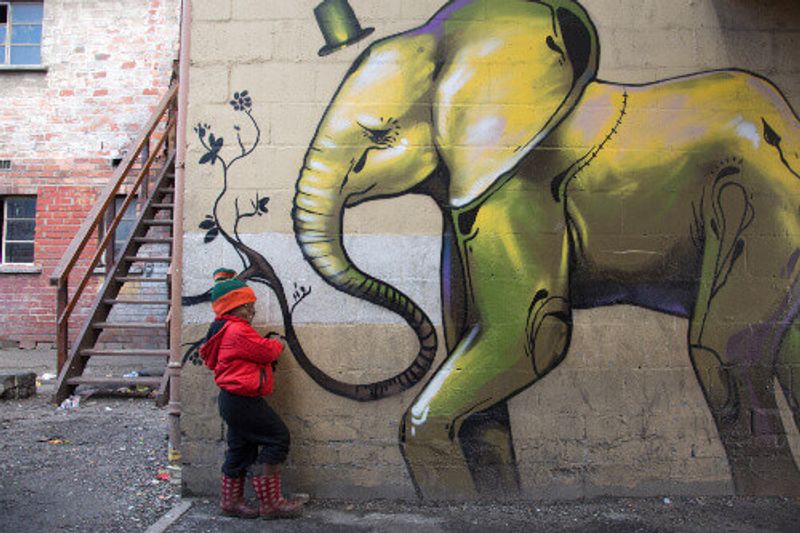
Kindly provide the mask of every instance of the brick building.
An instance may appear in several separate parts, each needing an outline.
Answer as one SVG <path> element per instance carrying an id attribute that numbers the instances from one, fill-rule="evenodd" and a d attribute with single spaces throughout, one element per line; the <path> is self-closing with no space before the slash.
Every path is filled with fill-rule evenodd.
<path id="1" fill-rule="evenodd" d="M 23 348 L 54 341 L 55 292 L 48 278 L 102 187 L 166 90 L 177 58 L 180 1 L 176 0 L 68 0 L 22 1 L 0 1 L 0 211 L 2 218 L 2 262 L 0 266 L 0 340 L 18 342 Z"/>

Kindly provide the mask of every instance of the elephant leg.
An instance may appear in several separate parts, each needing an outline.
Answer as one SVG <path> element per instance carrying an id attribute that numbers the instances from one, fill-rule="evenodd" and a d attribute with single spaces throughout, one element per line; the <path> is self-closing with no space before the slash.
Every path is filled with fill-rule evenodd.
<path id="1" fill-rule="evenodd" d="M 461 443 L 463 452 L 478 492 L 485 495 L 501 496 L 510 492 L 518 492 L 519 480 L 511 433 L 510 421 L 507 403 L 503 401 L 483 411 L 473 414 L 465 419 L 458 436 Z M 465 281 L 463 267 L 458 252 L 453 223 L 451 217 L 444 217 L 445 228 L 443 236 L 442 255 L 442 270 L 444 275 L 442 283 L 442 297 L 445 337 L 448 353 L 452 353 L 462 336 L 468 321 L 467 313 Z"/>
<path id="2" fill-rule="evenodd" d="M 792 412 L 797 429 L 800 430 L 800 319 L 795 319 L 793 325 L 786 333 L 782 341 L 780 351 L 776 361 L 776 374 L 788 404 Z"/>
<path id="3" fill-rule="evenodd" d="M 401 447 L 419 495 L 425 499 L 450 499 L 473 498 L 478 494 L 461 441 L 461 427 L 469 416 L 491 408 L 509 396 L 516 390 L 528 386 L 536 377 L 523 357 L 502 357 L 493 342 L 486 337 L 492 333 L 481 331 L 477 325 L 466 336 L 425 387 L 410 409 L 405 413 L 401 427 Z"/>
<path id="4" fill-rule="evenodd" d="M 785 433 L 775 401 L 772 370 L 767 366 L 733 363 L 720 356 L 718 351 L 709 345 L 716 345 L 713 332 L 703 345 L 693 345 L 690 350 L 695 372 L 715 421 L 720 439 L 727 456 L 735 491 L 739 495 L 783 495 L 800 493 L 800 480 Z M 740 332 L 732 334 L 719 334 L 720 338 L 739 338 L 737 342 L 758 342 L 756 338 L 741 339 Z"/>
<path id="5" fill-rule="evenodd" d="M 549 183 L 543 191 L 522 179 L 511 179 L 480 205 L 453 214 L 458 235 L 467 309 L 466 327 L 448 357 L 423 389 L 403 418 L 400 437 L 401 447 L 414 483 L 423 498 L 447 499 L 476 497 L 480 491 L 505 493 L 519 491 L 507 415 L 501 404 L 542 377 L 562 360 L 568 348 L 572 328 L 568 268 L 572 242 L 563 225 L 563 206 L 550 200 Z M 493 484 L 487 484 L 484 479 L 494 475 Z"/>
<path id="6" fill-rule="evenodd" d="M 504 400 L 529 386 L 559 363 L 567 350 L 571 329 L 567 299 L 543 297 L 540 290 L 534 297 L 529 310 L 522 310 L 522 320 L 509 318 L 493 327 L 474 326 L 467 334 L 426 386 L 405 415 L 401 427 L 401 448 L 420 496 L 426 499 L 448 499 L 473 498 L 479 495 L 516 493 L 519 487 Z"/>
<path id="7" fill-rule="evenodd" d="M 798 248 L 798 233 L 793 237 L 781 223 L 782 214 L 766 205 L 751 205 L 750 199 L 758 196 L 747 193 L 745 188 L 735 184 L 726 191 L 717 186 L 719 194 L 714 197 L 714 213 L 708 220 L 699 295 L 691 320 L 689 337 L 691 360 L 715 422 L 728 459 L 735 490 L 740 495 L 800 494 L 800 474 L 796 468 L 776 404 L 774 378 L 782 342 L 789 340 L 796 347 L 794 340 L 786 338 L 792 323 L 797 316 L 799 277 L 791 258 Z M 783 234 L 788 236 L 777 239 L 762 236 Z M 770 244 L 769 249 L 759 247 L 765 240 Z M 786 356 L 797 360 L 796 352 Z"/>
<path id="8" fill-rule="evenodd" d="M 474 414 L 466 418 L 459 432 L 458 437 L 477 492 L 482 495 L 499 497 L 512 495 L 519 491 L 520 481 L 513 444 L 508 406 L 506 401 L 501 401 L 488 409 Z"/>

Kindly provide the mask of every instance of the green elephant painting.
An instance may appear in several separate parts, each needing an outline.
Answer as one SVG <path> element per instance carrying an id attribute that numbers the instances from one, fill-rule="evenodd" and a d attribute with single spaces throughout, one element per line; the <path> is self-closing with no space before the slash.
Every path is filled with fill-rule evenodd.
<path id="1" fill-rule="evenodd" d="M 369 385 L 336 384 L 334 392 L 358 400 L 378 399 L 418 383 L 432 363 L 438 343 L 430 320 L 416 303 L 390 285 L 363 272 L 349 258 L 342 239 L 343 210 L 370 200 L 412 193 L 430 195 L 442 209 L 444 224 L 441 262 L 443 318 L 447 358 L 426 383 L 400 423 L 400 446 L 418 493 L 425 498 L 454 498 L 513 492 L 519 488 L 506 400 L 543 378 L 565 358 L 570 344 L 573 310 L 625 303 L 689 319 L 687 350 L 726 451 L 736 491 L 741 494 L 800 494 L 800 479 L 777 410 L 773 384 L 776 376 L 800 425 L 800 122 L 780 91 L 763 77 L 737 70 L 705 72 L 640 86 L 598 80 L 599 46 L 596 29 L 582 6 L 571 0 L 453 0 L 424 25 L 373 43 L 349 70 L 318 126 L 298 179 L 292 214 L 296 239 L 312 268 L 334 288 L 396 312 L 411 325 L 421 349 L 408 370 L 393 378 Z"/>

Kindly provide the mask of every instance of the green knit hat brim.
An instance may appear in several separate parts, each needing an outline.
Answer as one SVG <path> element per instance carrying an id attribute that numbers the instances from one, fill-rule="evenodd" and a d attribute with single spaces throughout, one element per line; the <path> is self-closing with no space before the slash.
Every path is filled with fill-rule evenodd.
<path id="1" fill-rule="evenodd" d="M 212 308 L 217 316 L 221 316 L 243 305 L 256 302 L 256 296 L 254 290 L 238 279 L 231 279 L 229 280 L 216 283 L 211 292 L 212 300 Z"/>
<path id="2" fill-rule="evenodd" d="M 212 303 L 216 301 L 230 292 L 239 289 L 247 288 L 247 286 L 243 281 L 234 278 L 216 282 L 211 292 Z"/>

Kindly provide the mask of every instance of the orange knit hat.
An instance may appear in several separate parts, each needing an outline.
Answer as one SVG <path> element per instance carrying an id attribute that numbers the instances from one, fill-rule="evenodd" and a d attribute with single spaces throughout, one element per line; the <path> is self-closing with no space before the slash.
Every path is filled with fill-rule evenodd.
<path id="1" fill-rule="evenodd" d="M 211 292 L 212 308 L 218 317 L 242 305 L 255 302 L 257 299 L 253 289 L 249 287 L 242 281 L 235 278 L 236 272 L 229 269 L 221 268 L 214 271 L 214 278 L 215 284 Z"/>

